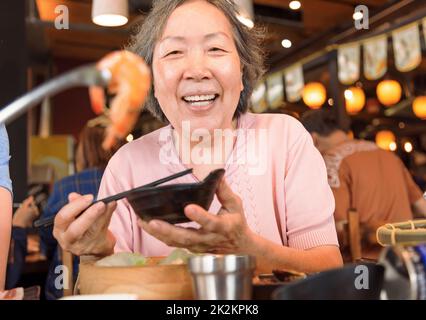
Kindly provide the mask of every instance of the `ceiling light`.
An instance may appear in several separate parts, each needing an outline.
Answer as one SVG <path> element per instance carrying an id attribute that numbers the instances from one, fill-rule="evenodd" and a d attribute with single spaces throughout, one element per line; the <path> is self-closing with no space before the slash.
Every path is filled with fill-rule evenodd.
<path id="1" fill-rule="evenodd" d="M 346 100 L 350 100 L 353 99 L 353 92 L 351 90 L 347 89 L 344 92 L 344 96 Z"/>
<path id="2" fill-rule="evenodd" d="M 363 17 L 363 13 L 359 11 L 355 12 L 353 15 L 353 19 L 356 20 L 361 20 Z"/>
<path id="3" fill-rule="evenodd" d="M 92 20 L 95 24 L 103 26 L 112 27 L 120 26 L 125 25 L 128 21 L 128 0 L 93 0 L 92 9 Z"/>
<path id="4" fill-rule="evenodd" d="M 413 145 L 409 142 L 405 142 L 404 145 L 404 150 L 408 153 L 412 152 L 413 150 Z"/>
<path id="5" fill-rule="evenodd" d="M 297 10 L 301 8 L 301 5 L 300 1 L 291 1 L 289 4 L 290 9 L 295 10 Z"/>
<path id="6" fill-rule="evenodd" d="M 282 39 L 281 45 L 285 48 L 290 48 L 292 46 L 292 42 L 288 39 L 284 39 L 283 41 Z"/>
<path id="7" fill-rule="evenodd" d="M 246 26 L 251 29 L 252 28 L 254 27 L 254 22 L 250 19 L 241 15 L 238 15 L 237 17 L 240 22 Z"/>
<path id="8" fill-rule="evenodd" d="M 239 21 L 250 29 L 254 27 L 254 12 L 253 1 L 251 0 L 234 0 L 235 3 L 238 9 L 238 13 L 237 17 Z"/>

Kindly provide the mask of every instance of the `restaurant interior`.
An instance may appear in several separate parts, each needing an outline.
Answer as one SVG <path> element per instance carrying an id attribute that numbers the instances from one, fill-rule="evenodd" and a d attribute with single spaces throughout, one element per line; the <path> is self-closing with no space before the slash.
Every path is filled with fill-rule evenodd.
<path id="1" fill-rule="evenodd" d="M 424 0 L 236 0 L 241 16 L 240 20 L 247 28 L 260 27 L 265 31 L 262 47 L 265 52 L 266 72 L 253 90 L 249 112 L 256 113 L 282 113 L 301 120 L 306 112 L 325 110 L 332 114 L 338 125 L 346 131 L 350 139 L 366 140 L 399 158 L 419 190 L 426 196 L 426 6 Z M 55 182 L 76 173 L 77 145 L 80 133 L 86 123 L 109 112 L 92 107 L 89 89 L 83 83 L 57 90 L 51 88 L 66 74 L 98 62 L 109 53 L 125 49 L 136 30 L 152 7 L 152 0 L 1 0 L 0 10 L 0 109 L 5 111 L 17 98 L 27 95 L 28 100 L 18 113 L 0 118 L 6 125 L 10 146 L 10 175 L 13 185 L 13 213 L 20 208 L 28 196 L 32 196 L 39 211 L 46 210 Z M 345 267 L 311 276 L 297 270 L 271 270 L 272 274 L 261 274 L 248 284 L 253 299 L 426 299 L 426 261 L 426 211 L 407 221 L 381 221 L 373 226 L 364 224 L 359 212 L 353 209 L 342 223 L 336 224 Z M 130 267 L 99 271 L 99 267 L 91 265 L 80 269 L 80 274 L 56 272 L 71 284 L 60 287 L 63 298 L 95 294 L 137 294 L 137 299 L 188 299 L 210 297 L 194 291 L 186 265 L 176 265 L 174 270 L 148 264 L 146 274 Z M 7 270 L 5 290 L 23 289 L 15 292 L 19 299 L 57 299 L 46 293 L 46 280 L 52 261 L 46 255 L 38 229 L 32 226 L 27 228 L 26 253 L 21 269 Z M 142 110 L 133 127 L 126 135 L 124 143 L 129 143 L 166 125 L 146 110 Z M 365 266 L 375 281 L 370 291 L 350 290 L 343 295 L 337 287 L 353 281 L 354 267 Z M 60 249 L 59 261 L 72 270 L 73 254 Z M 180 279 L 179 283 L 156 283 L 163 272 Z M 122 20 L 102 20 L 100 15 L 105 12 L 120 16 Z M 29 95 L 48 83 L 54 84 L 38 95 Z M 17 245 L 12 237 L 8 260 Z M 125 279 L 134 284 L 126 286 Z"/>

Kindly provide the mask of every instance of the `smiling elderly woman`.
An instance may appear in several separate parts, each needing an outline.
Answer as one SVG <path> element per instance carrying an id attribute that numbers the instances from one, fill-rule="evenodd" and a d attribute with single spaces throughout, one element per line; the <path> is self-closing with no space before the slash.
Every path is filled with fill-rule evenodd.
<path id="1" fill-rule="evenodd" d="M 208 212 L 197 205 L 188 205 L 184 212 L 192 222 L 179 225 L 172 225 L 155 219 L 147 223 L 139 220 L 126 200 L 106 205 L 101 203 L 86 209 L 92 200 L 90 196 L 71 195 L 69 204 L 58 213 L 55 222 L 54 235 L 63 247 L 79 255 L 91 254 L 100 256 L 122 251 L 139 252 L 147 256 L 165 256 L 175 247 L 184 247 L 194 252 L 243 253 L 255 256 L 260 272 L 278 268 L 287 268 L 310 272 L 336 267 L 342 265 L 333 218 L 334 200 L 327 182 L 325 166 L 309 135 L 297 120 L 285 115 L 270 114 L 256 115 L 247 112 L 250 97 L 255 83 L 262 74 L 262 53 L 259 47 L 258 33 L 245 27 L 237 20 L 234 5 L 228 0 L 158 0 L 134 40 L 132 49 L 143 57 L 152 68 L 153 86 L 146 106 L 154 115 L 170 124 L 124 146 L 111 160 L 104 174 L 99 194 L 100 198 L 139 186 L 189 167 L 194 168 L 194 174 L 180 178 L 177 182 L 188 183 L 202 180 L 212 169 L 225 168 L 226 172 Z M 84 209 L 83 215 L 75 218 Z"/>

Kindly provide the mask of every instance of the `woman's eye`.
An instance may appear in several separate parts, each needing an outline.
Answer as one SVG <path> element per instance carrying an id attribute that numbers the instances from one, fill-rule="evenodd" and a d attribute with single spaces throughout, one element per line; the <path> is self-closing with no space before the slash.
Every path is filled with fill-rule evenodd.
<path id="1" fill-rule="evenodd" d="M 172 55 L 176 55 L 182 53 L 182 51 L 181 51 L 176 50 L 172 51 L 166 54 L 166 57 Z"/>
<path id="2" fill-rule="evenodd" d="M 222 51 L 223 53 L 224 50 L 220 48 L 216 47 L 212 47 L 214 48 L 210 48 L 209 51 L 214 52 L 218 52 Z"/>

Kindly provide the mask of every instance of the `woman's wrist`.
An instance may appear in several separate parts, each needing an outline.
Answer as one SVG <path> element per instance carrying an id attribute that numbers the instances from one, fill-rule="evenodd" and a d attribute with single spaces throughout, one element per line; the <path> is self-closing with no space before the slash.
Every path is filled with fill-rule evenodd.
<path id="1" fill-rule="evenodd" d="M 98 257 L 103 257 L 111 255 L 114 253 L 114 249 L 116 241 L 115 237 L 112 233 L 112 232 L 108 230 L 106 236 L 102 242 L 98 245 L 94 247 L 94 250 L 92 250 L 92 254 Z"/>
<path id="2" fill-rule="evenodd" d="M 255 274 L 268 273 L 272 271 L 268 269 L 270 268 L 265 268 L 265 262 L 263 257 L 262 256 L 259 252 L 261 251 L 259 246 L 261 245 L 261 241 L 260 236 L 252 232 L 250 232 L 249 239 L 250 246 L 248 252 L 249 255 L 254 257 L 256 261 L 256 267 Z"/>
<path id="3" fill-rule="evenodd" d="M 242 252 L 249 255 L 253 256 L 257 256 L 258 249 L 259 243 L 259 236 L 252 231 L 251 229 L 247 227 L 246 235 L 245 237 L 245 241 Z"/>
<path id="4" fill-rule="evenodd" d="M 247 236 L 247 249 L 245 254 L 252 256 L 256 259 L 256 274 L 265 273 L 270 273 L 274 268 L 274 264 L 273 260 L 276 260 L 274 256 L 276 253 L 270 245 L 268 240 L 255 233 L 250 230 Z"/>

